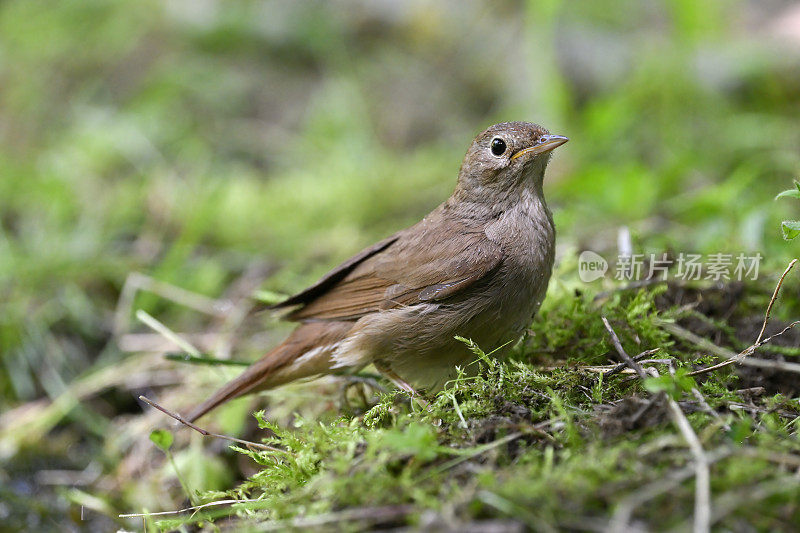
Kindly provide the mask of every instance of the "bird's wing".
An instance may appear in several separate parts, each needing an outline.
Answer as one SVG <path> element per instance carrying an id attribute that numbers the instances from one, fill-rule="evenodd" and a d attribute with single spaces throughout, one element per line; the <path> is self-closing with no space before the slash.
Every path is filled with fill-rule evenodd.
<path id="1" fill-rule="evenodd" d="M 357 266 L 376 254 L 381 252 L 398 240 L 399 234 L 395 234 L 366 248 L 327 273 L 319 280 L 311 286 L 279 303 L 269 306 L 269 309 L 273 309 L 277 310 L 295 306 L 302 304 L 308 304 L 327 292 L 350 274 Z"/>
<path id="2" fill-rule="evenodd" d="M 319 320 L 355 320 L 369 313 L 400 306 L 445 300 L 459 293 L 494 270 L 502 261 L 503 256 L 498 245 L 488 239 L 482 227 L 472 227 L 461 221 L 454 221 L 436 215 L 363 251 L 329 273 L 313 286 L 281 303 L 275 307 L 301 306 L 286 317 L 290 320 L 305 322 Z"/>

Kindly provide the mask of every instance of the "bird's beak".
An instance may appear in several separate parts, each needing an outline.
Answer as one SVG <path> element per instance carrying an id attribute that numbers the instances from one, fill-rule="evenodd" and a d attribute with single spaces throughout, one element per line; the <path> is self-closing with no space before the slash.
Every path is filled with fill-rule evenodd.
<path id="1" fill-rule="evenodd" d="M 560 146 L 569 140 L 567 137 L 559 135 L 543 135 L 535 145 L 521 150 L 514 154 L 511 158 L 511 160 L 517 159 L 519 157 L 526 155 L 534 156 L 548 152 Z"/>

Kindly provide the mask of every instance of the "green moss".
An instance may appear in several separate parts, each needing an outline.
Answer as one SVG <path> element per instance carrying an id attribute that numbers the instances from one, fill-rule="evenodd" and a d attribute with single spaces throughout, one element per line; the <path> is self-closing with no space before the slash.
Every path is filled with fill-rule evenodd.
<path id="1" fill-rule="evenodd" d="M 544 188 L 558 227 L 559 263 L 542 309 L 507 360 L 498 362 L 470 343 L 476 361 L 422 408 L 401 393 L 369 390 L 355 402 L 327 382 L 272 391 L 259 433 L 286 453 L 232 450 L 177 430 L 172 449 L 189 491 L 204 489 L 203 500 L 258 499 L 145 522 L 148 529 L 180 529 L 185 523 L 233 520 L 240 530 L 254 522 L 333 514 L 329 529 L 419 526 L 501 519 L 522 523 L 532 530 L 598 529 L 648 489 L 690 472 L 632 510 L 634 521 L 648 529 L 690 529 L 694 494 L 690 454 L 662 408 L 648 404 L 649 391 L 630 372 L 603 377 L 595 367 L 619 362 L 601 319 L 607 318 L 631 357 L 651 349 L 662 377 L 656 386 L 677 398 L 710 455 L 715 526 L 724 530 L 790 530 L 800 522 L 796 472 L 798 410 L 796 374 L 730 367 L 694 379 L 712 415 L 675 372 L 712 365 L 718 358 L 669 334 L 663 323 L 671 321 L 737 353 L 754 341 L 777 278 L 796 250 L 781 239 L 780 220 L 797 218 L 795 202 L 772 200 L 797 177 L 799 109 L 795 57 L 760 47 L 724 2 L 590 2 L 508 2 L 489 10 L 476 4 L 448 13 L 430 4 L 402 15 L 369 6 L 354 16 L 333 3 L 271 3 L 234 0 L 219 9 L 189 2 L 7 0 L 0 4 L 0 125 L 0 412 L 0 500 L 13 502 L 3 525 L 25 531 L 74 517 L 77 527 L 104 530 L 139 528 L 139 520 L 119 520 L 119 512 L 181 509 L 187 496 L 147 436 L 161 423 L 141 418 L 135 395 L 147 388 L 182 407 L 233 371 L 182 366 L 129 351 L 145 330 L 113 318 L 126 277 L 136 271 L 206 297 L 237 300 L 254 285 L 281 295 L 306 286 L 338 261 L 424 215 L 450 192 L 466 142 L 485 125 L 505 119 L 534 119 L 573 139 L 552 161 Z M 760 279 L 736 283 L 691 282 L 635 289 L 611 277 L 585 284 L 577 274 L 577 252 L 588 248 L 612 259 L 620 226 L 628 228 L 636 253 L 761 251 Z M 237 361 L 252 360 L 280 338 L 287 326 L 248 321 L 227 338 L 230 316 L 209 316 L 143 290 L 119 315 L 129 319 L 140 307 L 186 336 L 222 327 Z M 245 399 L 216 412 L 207 423 L 234 435 L 253 430 Z M 771 326 L 800 317 L 800 275 L 787 277 Z M 411 506 L 396 517 L 376 523 L 335 514 L 397 504 Z M 798 360 L 798 337 L 792 332 L 755 355 Z M 52 489 L 53 472 L 80 472 L 92 481 L 82 492 Z M 507 55 L 508 35 L 520 53 Z M 28 497 L 32 486 L 48 506 Z"/>

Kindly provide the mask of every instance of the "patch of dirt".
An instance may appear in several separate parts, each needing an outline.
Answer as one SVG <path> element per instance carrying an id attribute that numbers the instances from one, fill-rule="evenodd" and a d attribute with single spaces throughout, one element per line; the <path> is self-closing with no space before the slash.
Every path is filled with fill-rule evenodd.
<path id="1" fill-rule="evenodd" d="M 602 437 L 607 439 L 619 436 L 632 430 L 646 428 L 664 423 L 667 419 L 667 412 L 664 403 L 660 401 L 632 396 L 613 403 L 595 406 L 595 421 L 601 432 Z"/>
<path id="2" fill-rule="evenodd" d="M 711 318 L 726 320 L 733 316 L 739 307 L 746 293 L 744 282 L 731 282 L 704 287 L 688 285 L 683 282 L 669 282 L 667 286 L 667 290 L 656 298 L 656 307 L 662 311 L 676 307 L 683 307 L 690 306 L 698 312 Z"/>
<path id="3" fill-rule="evenodd" d="M 739 378 L 739 387 L 746 388 L 763 387 L 768 395 L 780 393 L 790 397 L 797 397 L 800 392 L 800 375 L 787 371 L 740 366 L 735 370 Z"/>

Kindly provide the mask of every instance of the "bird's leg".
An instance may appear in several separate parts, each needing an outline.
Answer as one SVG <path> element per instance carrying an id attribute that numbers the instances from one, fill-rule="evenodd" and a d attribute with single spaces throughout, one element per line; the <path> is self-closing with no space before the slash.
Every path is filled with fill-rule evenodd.
<path id="1" fill-rule="evenodd" d="M 423 399 L 419 393 L 407 382 L 392 370 L 389 366 L 382 362 L 374 361 L 373 364 L 380 374 L 390 381 L 396 386 L 410 395 L 413 401 L 414 399 L 424 407 L 428 407 L 429 403 Z"/>

